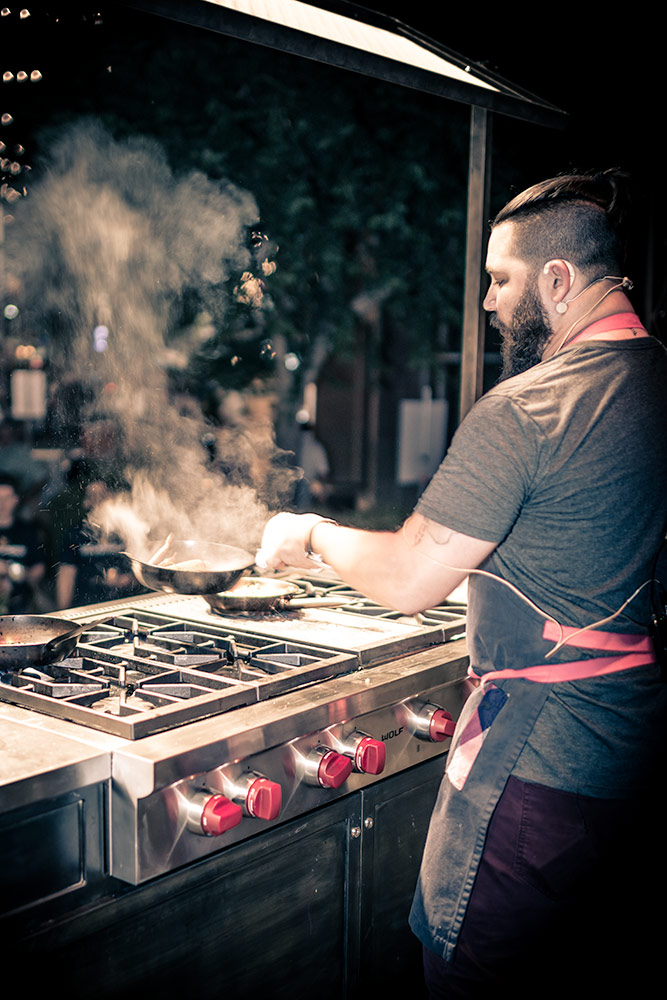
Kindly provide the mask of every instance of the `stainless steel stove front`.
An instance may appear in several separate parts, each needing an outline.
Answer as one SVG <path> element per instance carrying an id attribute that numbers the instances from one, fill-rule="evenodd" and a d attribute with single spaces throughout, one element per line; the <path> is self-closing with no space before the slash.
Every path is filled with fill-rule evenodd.
<path id="1" fill-rule="evenodd" d="M 133 602 L 71 610 L 67 617 L 92 623 L 102 610 L 112 615 L 108 626 L 85 635 L 74 664 L 7 687 L 0 705 L 0 902 L 0 925 L 8 951 L 43 989 L 60 977 L 74 996 L 114 999 L 159 991 L 172 995 L 195 988 L 199 997 L 247 996 L 261 989 L 275 996 L 353 997 L 361 983 L 396 985 L 398 968 L 412 983 L 419 974 L 420 952 L 405 924 L 427 826 L 455 721 L 467 692 L 465 643 L 445 630 L 463 631 L 463 623 L 403 620 L 367 607 L 363 613 L 320 608 L 226 619 L 213 613 L 202 599 L 148 595 Z"/>
<path id="2" fill-rule="evenodd" d="M 111 876 L 134 886 L 182 867 L 372 785 L 446 751 L 465 695 L 466 656 L 462 640 L 447 641 L 441 623 L 322 607 L 228 617 L 213 612 L 202 598 L 149 594 L 131 601 L 71 610 L 67 616 L 82 623 L 108 612 L 110 621 L 83 635 L 75 656 L 54 667 L 4 676 L 0 682 L 0 698 L 17 711 L 38 760 L 42 734 L 55 731 L 81 747 L 83 757 L 102 744 L 109 763 L 109 869 Z M 48 764 L 21 782 L 21 794 L 38 809 L 39 795 L 47 803 Z"/>
<path id="3" fill-rule="evenodd" d="M 453 643 L 398 658 L 367 672 L 358 671 L 261 703 L 122 746 L 114 751 L 111 808 L 111 874 L 134 885 L 193 861 L 403 771 L 446 751 L 466 692 L 466 657 L 461 643 Z"/>

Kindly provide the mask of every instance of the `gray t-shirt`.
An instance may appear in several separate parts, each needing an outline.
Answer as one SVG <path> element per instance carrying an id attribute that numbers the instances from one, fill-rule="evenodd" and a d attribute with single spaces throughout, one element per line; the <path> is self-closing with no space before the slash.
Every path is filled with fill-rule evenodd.
<path id="1" fill-rule="evenodd" d="M 416 507 L 420 513 L 459 532 L 498 543 L 497 549 L 480 568 L 507 580 L 544 612 L 568 626 L 587 626 L 615 612 L 651 575 L 654 557 L 667 528 L 667 353 L 652 337 L 635 340 L 584 342 L 495 387 L 475 405 L 458 430 L 443 463 Z M 628 795 L 645 772 L 665 723 L 667 685 L 660 683 L 656 669 L 649 666 L 592 680 L 555 684 L 513 772 L 520 777 L 583 794 L 607 796 Z M 470 661 L 478 671 L 539 664 L 553 644 L 540 639 L 544 619 L 503 585 L 472 574 L 468 624 Z M 623 613 L 601 629 L 644 633 L 649 619 L 649 588 L 645 586 Z M 567 647 L 556 656 L 557 661 L 581 659 L 589 655 Z"/>

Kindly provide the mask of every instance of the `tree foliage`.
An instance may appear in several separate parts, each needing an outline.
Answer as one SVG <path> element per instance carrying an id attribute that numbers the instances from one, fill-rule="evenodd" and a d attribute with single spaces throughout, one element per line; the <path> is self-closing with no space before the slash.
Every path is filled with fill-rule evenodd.
<path id="1" fill-rule="evenodd" d="M 276 338 L 308 365 L 315 345 L 327 344 L 338 357 L 355 352 L 361 323 L 365 325 L 368 359 L 377 372 L 382 370 L 386 329 L 397 330 L 406 366 L 428 364 L 446 329 L 455 344 L 459 328 L 464 249 L 465 183 L 467 168 L 467 109 L 416 92 L 208 32 L 115 8 L 103 9 L 99 26 L 73 17 L 61 31 L 58 65 L 53 65 L 35 116 L 37 154 L 48 160 L 48 134 L 80 115 L 95 115 L 118 139 L 139 133 L 159 140 L 174 171 L 200 170 L 213 179 L 227 178 L 253 194 L 261 211 L 260 228 L 274 248 L 275 272 L 263 278 L 271 307 L 258 314 L 238 304 L 224 318 L 195 360 L 193 371 L 227 385 L 247 381 L 270 370 L 272 353 L 265 346 Z M 184 316 L 198 303 L 183 302 Z"/>

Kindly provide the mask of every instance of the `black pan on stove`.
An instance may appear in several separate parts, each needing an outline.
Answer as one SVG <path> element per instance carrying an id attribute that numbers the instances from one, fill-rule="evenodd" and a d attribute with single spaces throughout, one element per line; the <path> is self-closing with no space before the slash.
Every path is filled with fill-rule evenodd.
<path id="1" fill-rule="evenodd" d="M 207 602 L 216 612 L 258 612 L 315 607 L 340 607 L 349 602 L 350 598 L 342 595 L 324 596 L 308 596 L 302 588 L 289 581 L 250 576 L 239 581 L 235 586 L 228 590 L 205 595 Z"/>

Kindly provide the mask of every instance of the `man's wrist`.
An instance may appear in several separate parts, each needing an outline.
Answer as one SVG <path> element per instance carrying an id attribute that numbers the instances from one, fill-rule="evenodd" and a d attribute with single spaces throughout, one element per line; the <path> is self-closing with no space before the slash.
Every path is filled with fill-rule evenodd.
<path id="1" fill-rule="evenodd" d="M 330 518 L 320 517 L 311 527 L 306 539 L 305 548 L 306 557 L 310 560 L 322 564 L 323 558 L 319 553 L 315 551 L 313 537 L 315 529 L 321 524 L 326 523 L 337 525 L 339 523 Z"/>

